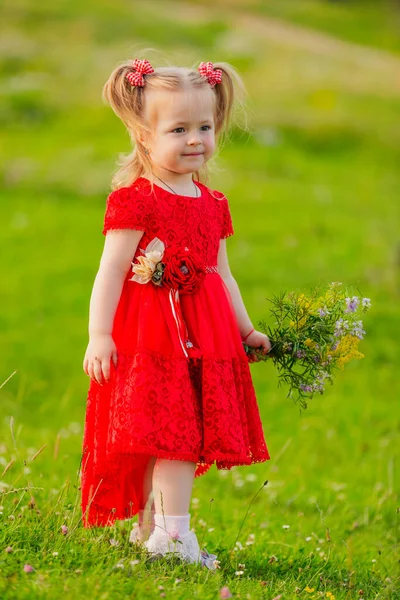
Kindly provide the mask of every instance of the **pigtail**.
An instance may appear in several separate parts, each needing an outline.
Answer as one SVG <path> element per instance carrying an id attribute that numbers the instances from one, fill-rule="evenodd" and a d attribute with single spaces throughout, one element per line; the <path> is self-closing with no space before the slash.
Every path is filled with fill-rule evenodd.
<path id="1" fill-rule="evenodd" d="M 151 164 L 143 146 L 137 141 L 137 135 L 143 128 L 144 87 L 135 86 L 131 84 L 127 77 L 132 71 L 132 61 L 122 63 L 113 70 L 103 88 L 102 97 L 104 102 L 108 104 L 116 115 L 125 124 L 131 139 L 133 150 L 128 154 L 121 154 L 117 160 L 118 171 L 113 175 L 112 184 L 113 189 L 131 184 L 147 170 L 151 170 Z M 145 77 L 152 77 L 152 74 Z"/>
<path id="2" fill-rule="evenodd" d="M 232 65 L 224 62 L 213 63 L 215 69 L 221 70 L 221 82 L 214 86 L 214 91 L 216 98 L 216 115 L 215 130 L 221 145 L 228 136 L 230 128 L 235 125 L 243 129 L 247 129 L 245 106 L 246 89 L 241 78 Z"/>

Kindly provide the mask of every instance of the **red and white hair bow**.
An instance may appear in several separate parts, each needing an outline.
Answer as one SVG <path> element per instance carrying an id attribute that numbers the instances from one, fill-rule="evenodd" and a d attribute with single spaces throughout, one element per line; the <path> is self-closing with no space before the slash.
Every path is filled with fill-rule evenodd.
<path id="1" fill-rule="evenodd" d="M 126 74 L 126 77 L 132 86 L 144 87 L 145 81 L 143 75 L 150 74 L 154 72 L 154 70 L 149 61 L 145 59 L 143 60 L 138 59 L 134 59 L 132 66 L 132 71 Z"/>
<path id="2" fill-rule="evenodd" d="M 206 78 L 211 86 L 212 88 L 217 84 L 221 83 L 222 79 L 222 70 L 214 67 L 213 62 L 203 62 L 199 64 L 198 70 L 202 76 Z"/>

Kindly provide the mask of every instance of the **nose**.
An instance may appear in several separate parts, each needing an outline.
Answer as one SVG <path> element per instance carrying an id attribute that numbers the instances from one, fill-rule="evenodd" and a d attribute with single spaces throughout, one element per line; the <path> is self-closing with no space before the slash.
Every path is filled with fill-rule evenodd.
<path id="1" fill-rule="evenodd" d="M 196 146 L 201 144 L 202 143 L 198 136 L 199 135 L 194 135 L 187 141 L 188 145 L 192 146 Z"/>

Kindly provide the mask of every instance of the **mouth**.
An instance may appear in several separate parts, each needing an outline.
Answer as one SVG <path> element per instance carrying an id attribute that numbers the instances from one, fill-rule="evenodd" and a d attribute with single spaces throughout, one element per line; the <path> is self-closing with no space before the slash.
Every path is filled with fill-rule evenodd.
<path id="1" fill-rule="evenodd" d="M 183 154 L 183 156 L 199 156 L 205 153 L 201 152 L 197 152 L 199 153 L 193 153 Z"/>

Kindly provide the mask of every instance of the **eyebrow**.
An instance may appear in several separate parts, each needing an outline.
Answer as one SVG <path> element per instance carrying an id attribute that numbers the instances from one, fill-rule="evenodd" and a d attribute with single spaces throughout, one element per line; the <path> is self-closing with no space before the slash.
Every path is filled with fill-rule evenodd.
<path id="1" fill-rule="evenodd" d="M 167 121 L 168 126 L 172 126 L 173 125 L 177 126 L 186 125 L 188 124 L 188 122 L 180 121 Z M 200 122 L 201 124 L 208 123 L 212 122 L 213 120 L 211 117 L 210 119 L 206 119 Z"/>

